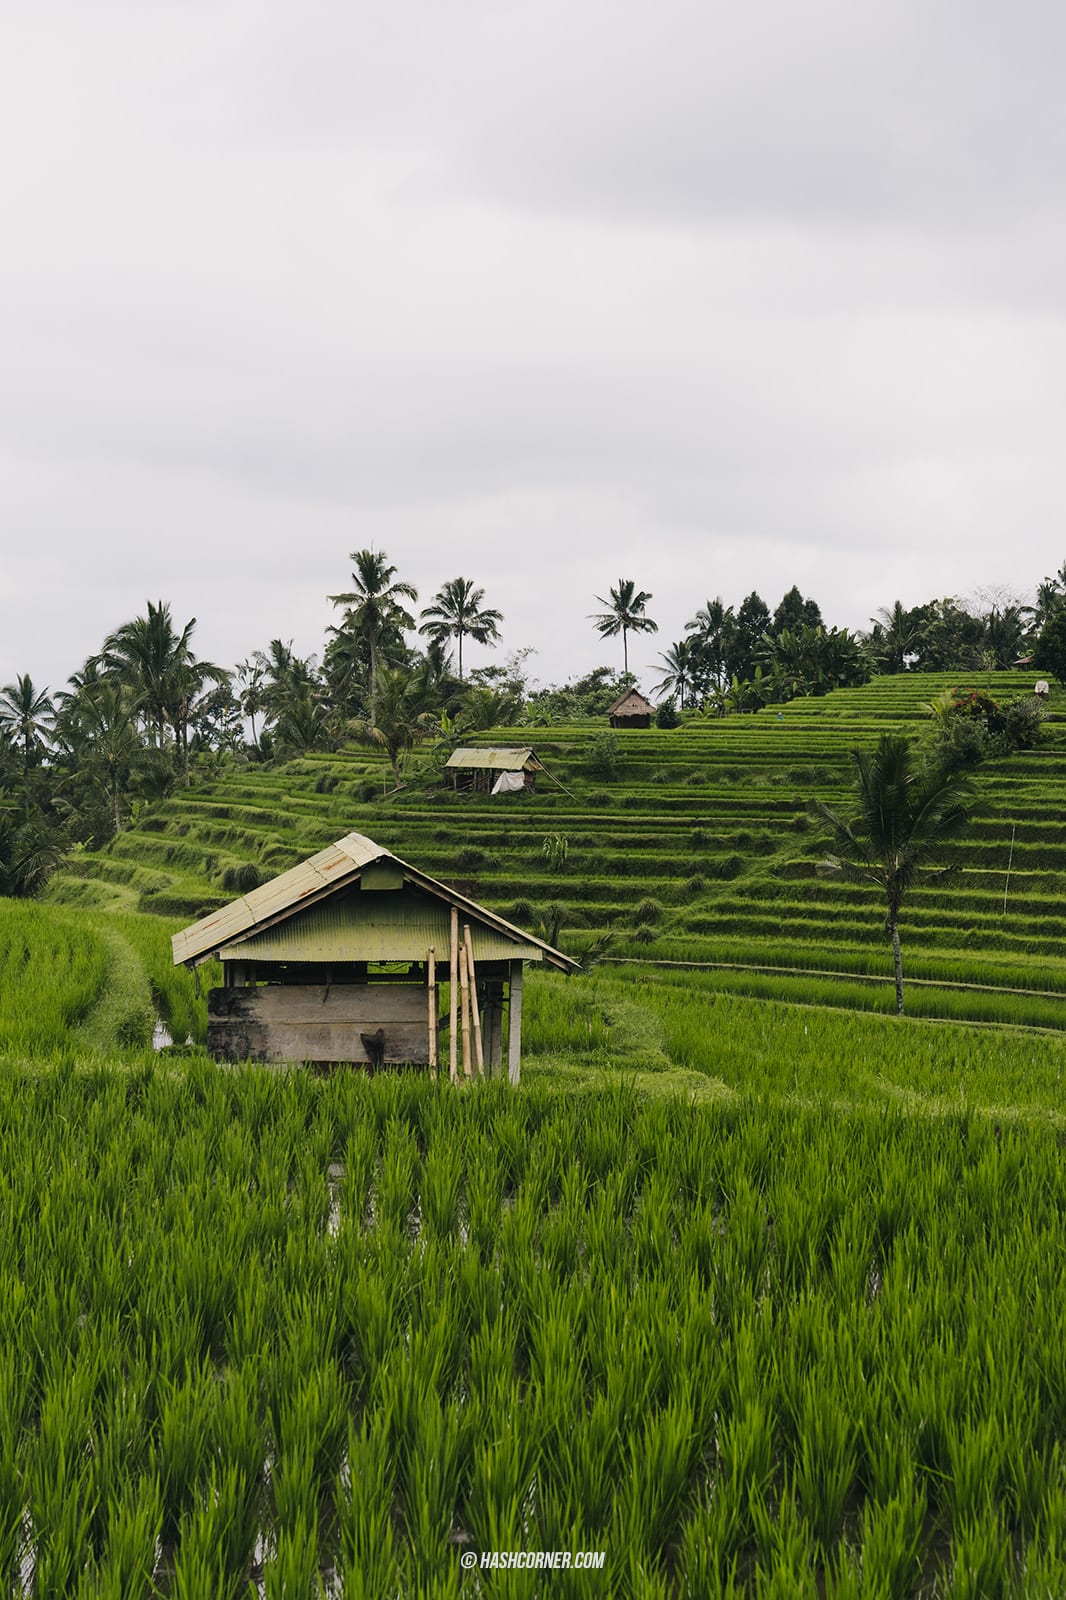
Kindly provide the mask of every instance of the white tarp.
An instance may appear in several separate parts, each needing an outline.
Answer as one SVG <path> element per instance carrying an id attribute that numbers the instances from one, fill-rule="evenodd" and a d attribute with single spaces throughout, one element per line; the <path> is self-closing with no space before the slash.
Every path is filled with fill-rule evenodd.
<path id="1" fill-rule="evenodd" d="M 491 791 L 493 795 L 505 793 L 520 792 L 525 788 L 525 777 L 521 771 L 501 771 L 494 784 Z"/>

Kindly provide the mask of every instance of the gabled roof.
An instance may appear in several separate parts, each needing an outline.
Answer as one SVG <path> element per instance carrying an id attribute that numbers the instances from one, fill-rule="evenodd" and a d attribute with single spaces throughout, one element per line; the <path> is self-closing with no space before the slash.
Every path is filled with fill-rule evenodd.
<path id="1" fill-rule="evenodd" d="M 481 770 L 519 771 L 539 769 L 541 765 L 532 747 L 490 747 L 478 748 L 466 747 L 454 750 L 446 763 L 446 768 L 459 768 Z"/>
<path id="2" fill-rule="evenodd" d="M 648 700 L 635 688 L 629 688 L 607 709 L 607 715 L 640 715 L 654 713 L 654 708 Z"/>
<path id="3" fill-rule="evenodd" d="M 514 926 L 501 917 L 404 862 L 367 837 L 353 832 L 300 864 L 171 937 L 174 963 L 196 965 L 222 951 L 239 945 L 357 883 L 368 866 L 389 861 L 401 870 L 404 882 L 478 922 L 514 948 L 515 957 L 542 959 L 565 971 L 575 970 L 576 963 L 546 942 Z"/>

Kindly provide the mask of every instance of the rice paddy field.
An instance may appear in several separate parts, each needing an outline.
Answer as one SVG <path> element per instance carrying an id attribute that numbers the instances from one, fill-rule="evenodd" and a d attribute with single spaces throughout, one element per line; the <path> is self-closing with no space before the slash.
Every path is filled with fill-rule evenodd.
<path id="1" fill-rule="evenodd" d="M 902 920 L 908 1015 L 897 1020 L 877 904 L 812 870 L 824 846 L 807 822 L 807 800 L 846 801 L 847 751 L 892 728 L 915 729 L 944 679 L 903 678 L 739 718 L 622 735 L 605 751 L 590 728 L 498 729 L 483 742 L 532 743 L 560 784 L 497 800 L 442 789 L 424 752 L 397 795 L 365 753 L 308 758 L 283 769 L 244 768 L 169 799 L 99 854 L 78 853 L 41 903 L 0 902 L 0 1593 L 30 1597 L 478 1596 L 767 1597 L 1056 1597 L 1066 1593 L 1066 1143 L 1063 923 L 1066 745 L 1055 702 L 1039 749 L 980 769 L 981 807 L 947 885 L 913 891 Z M 556 922 L 570 952 L 610 931 L 609 958 L 584 977 L 528 976 L 522 1083 L 452 1087 L 412 1071 L 376 1075 L 217 1067 L 203 1054 L 204 1002 L 170 962 L 170 932 L 354 828 L 527 926 Z M 509 1571 L 480 1565 L 486 1552 L 600 1552 L 598 1570 Z M 1001 696 L 1030 686 L 999 674 L 979 685 Z"/>

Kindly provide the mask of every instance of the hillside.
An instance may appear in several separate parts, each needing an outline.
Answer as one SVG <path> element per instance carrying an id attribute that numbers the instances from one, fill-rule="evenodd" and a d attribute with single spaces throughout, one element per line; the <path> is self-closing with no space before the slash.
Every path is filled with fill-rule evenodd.
<path id="1" fill-rule="evenodd" d="M 575 952 L 609 930 L 609 960 L 639 962 L 646 978 L 668 981 L 671 963 L 697 964 L 684 981 L 701 989 L 883 1011 L 892 1007 L 889 953 L 874 892 L 815 874 L 823 843 L 806 812 L 812 797 L 846 805 L 850 749 L 872 746 L 884 730 L 917 731 L 929 722 L 921 707 L 952 680 L 909 674 L 723 721 L 696 719 L 677 729 L 606 733 L 590 725 L 492 730 L 479 743 L 533 743 L 557 783 L 541 777 L 536 794 L 496 797 L 452 792 L 431 749 L 411 757 L 404 790 L 391 794 L 387 764 L 363 750 L 304 758 L 280 768 L 241 766 L 154 807 L 100 853 L 81 852 L 52 884 L 50 899 L 107 913 L 153 912 L 187 922 L 354 828 L 524 925 L 542 925 Z M 1039 749 L 981 766 L 977 815 L 954 851 L 959 870 L 945 883 L 913 891 L 904 908 L 903 939 L 909 1013 L 1060 1028 L 1064 1019 L 1066 905 L 1066 717 L 1053 698 Z M 1032 686 L 1028 674 L 982 674 L 980 687 L 999 698 L 1023 693 Z"/>

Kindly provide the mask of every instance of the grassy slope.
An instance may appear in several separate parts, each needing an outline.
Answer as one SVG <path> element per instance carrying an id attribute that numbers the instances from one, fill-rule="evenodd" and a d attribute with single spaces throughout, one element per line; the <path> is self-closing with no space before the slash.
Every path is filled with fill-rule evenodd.
<path id="1" fill-rule="evenodd" d="M 573 950 L 610 928 L 613 960 L 705 964 L 698 989 L 880 1012 L 892 1006 L 888 956 L 875 897 L 862 887 L 816 877 L 820 843 L 805 814 L 811 797 L 846 802 L 849 749 L 872 744 L 885 729 L 920 729 L 923 703 L 948 683 L 942 676 L 893 678 L 747 717 L 618 735 L 620 767 L 612 778 L 591 770 L 590 754 L 599 730 L 585 726 L 497 730 L 482 742 L 517 742 L 531 739 L 569 794 L 542 777 L 537 794 L 499 798 L 456 794 L 428 780 L 433 757 L 414 758 L 404 792 L 384 795 L 383 766 L 362 752 L 307 758 L 280 769 L 243 768 L 169 799 L 98 854 L 82 852 L 52 887 L 52 899 L 103 914 L 162 913 L 175 928 L 233 897 L 233 875 L 251 862 L 267 878 L 354 827 L 526 926 L 561 908 L 563 944 Z M 1066 729 L 1053 713 L 1039 750 L 981 768 L 979 814 L 954 854 L 962 867 L 950 883 L 912 892 L 903 925 L 909 1008 L 915 1015 L 1059 1028 L 1064 1020 L 1066 906 Z M 154 952 L 149 970 L 154 990 L 187 1014 L 192 997 L 167 977 L 165 948 Z M 982 674 L 981 685 L 1000 695 L 1025 692 L 1028 676 Z M 569 847 L 563 865 L 551 867 L 542 848 L 548 835 L 563 835 Z"/>

